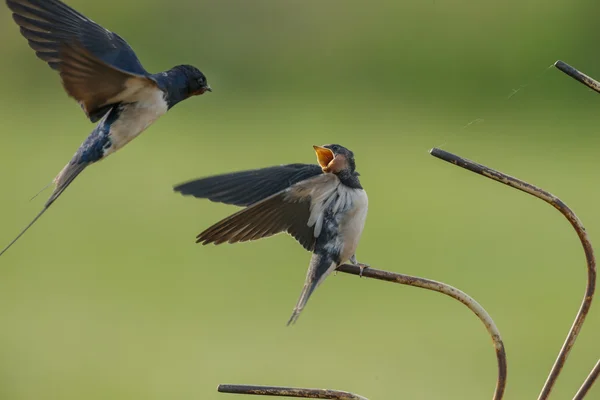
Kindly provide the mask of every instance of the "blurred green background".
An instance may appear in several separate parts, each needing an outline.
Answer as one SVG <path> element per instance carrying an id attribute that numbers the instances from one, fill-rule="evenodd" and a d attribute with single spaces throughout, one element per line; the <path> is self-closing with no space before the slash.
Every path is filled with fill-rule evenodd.
<path id="1" fill-rule="evenodd" d="M 124 37 L 134 48 L 148 70 L 156 72 L 181 63 L 193 63 L 206 74 L 215 92 L 181 103 L 126 149 L 87 170 L 27 235 L 0 260 L 0 399 L 226 399 L 215 391 L 219 382 L 334 388 L 356 392 L 371 399 L 490 399 L 497 374 L 492 344 L 481 322 L 457 301 L 435 293 L 340 274 L 330 277 L 315 293 L 296 326 L 285 326 L 302 286 L 310 255 L 286 234 L 246 244 L 203 247 L 194 244 L 195 235 L 236 208 L 175 195 L 171 186 L 196 177 L 292 162 L 315 163 L 313 144 L 339 143 L 353 150 L 371 205 L 357 258 L 375 267 L 445 281 L 471 294 L 493 315 L 506 343 L 509 366 L 507 399 L 536 399 L 582 299 L 586 275 L 582 247 L 565 218 L 543 202 L 430 157 L 428 150 L 435 145 L 542 186 L 574 208 L 592 236 L 600 244 L 600 136 L 598 132 L 600 97 L 550 66 L 559 58 L 599 79 L 597 0 L 537 0 L 315 1 L 150 0 L 146 2 L 70 0 L 69 5 Z M 1 244 L 10 240 L 37 213 L 49 191 L 31 203 L 27 200 L 56 175 L 92 128 L 77 105 L 63 93 L 58 76 L 32 54 L 5 7 L 0 7 L 0 116 Z M 600 355 L 600 306 L 595 304 L 555 389 L 554 398 L 571 398 Z M 588 397 L 600 397 L 599 386 Z"/>

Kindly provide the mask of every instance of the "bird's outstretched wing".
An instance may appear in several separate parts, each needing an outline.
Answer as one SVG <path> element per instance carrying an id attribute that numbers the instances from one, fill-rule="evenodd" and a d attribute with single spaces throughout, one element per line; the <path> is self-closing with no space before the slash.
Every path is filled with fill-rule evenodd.
<path id="1" fill-rule="evenodd" d="M 50 67 L 59 72 L 65 89 L 69 95 L 79 101 L 83 109 L 92 122 L 96 122 L 115 104 L 121 102 L 135 101 L 145 89 L 156 88 L 156 84 L 143 67 L 132 48 L 118 35 L 104 28 L 58 0 L 5 0 L 13 14 L 13 18 L 20 27 L 21 34 L 26 38 L 38 57 L 48 63 Z"/>
<path id="2" fill-rule="evenodd" d="M 338 182 L 337 176 L 331 174 L 320 174 L 303 180 L 248 207 L 218 222 L 197 236 L 197 243 L 208 244 L 234 243 L 260 239 L 284 232 L 290 233 L 307 251 L 314 251 L 315 242 L 321 231 L 323 202 L 334 192 Z"/>
<path id="3" fill-rule="evenodd" d="M 275 194 L 301 181 L 323 174 L 322 170 L 318 165 L 304 164 L 290 164 L 220 175 L 199 179 L 175 186 L 174 190 L 184 195 L 189 195 L 199 198 L 204 198 L 217 202 L 239 206 L 248 206 Z"/>
<path id="4" fill-rule="evenodd" d="M 197 243 L 207 244 L 214 243 L 214 244 L 243 242 L 268 237 L 282 232 L 286 232 L 293 236 L 306 250 L 313 251 L 315 242 L 314 229 L 307 224 L 310 216 L 310 198 L 298 199 L 291 199 L 286 196 L 286 190 L 240 211 L 220 221 L 197 236 Z"/>

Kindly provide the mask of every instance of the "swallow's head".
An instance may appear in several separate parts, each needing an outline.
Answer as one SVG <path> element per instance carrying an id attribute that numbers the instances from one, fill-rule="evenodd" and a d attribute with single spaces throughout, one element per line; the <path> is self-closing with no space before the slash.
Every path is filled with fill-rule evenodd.
<path id="1" fill-rule="evenodd" d="M 345 173 L 355 174 L 355 161 L 353 152 L 343 146 L 335 144 L 328 144 L 330 145 L 317 146 L 313 146 L 316 153 L 318 162 L 324 173 L 332 173 L 336 174 Z"/>
<path id="2" fill-rule="evenodd" d="M 178 67 L 180 72 L 185 76 L 186 83 L 187 87 L 187 92 L 189 96 L 201 95 L 208 91 L 208 92 L 212 92 L 210 85 L 209 85 L 205 76 L 200 70 L 193 66 L 189 65 L 183 65 Z"/>

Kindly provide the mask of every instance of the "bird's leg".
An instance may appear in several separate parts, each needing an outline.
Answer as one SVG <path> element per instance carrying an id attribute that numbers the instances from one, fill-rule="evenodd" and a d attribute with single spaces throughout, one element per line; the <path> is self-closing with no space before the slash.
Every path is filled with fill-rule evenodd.
<path id="1" fill-rule="evenodd" d="M 360 269 L 359 277 L 361 277 L 362 279 L 364 269 L 368 268 L 371 266 L 367 264 L 363 264 L 358 262 L 355 253 L 349 260 L 352 264 L 359 267 Z"/>

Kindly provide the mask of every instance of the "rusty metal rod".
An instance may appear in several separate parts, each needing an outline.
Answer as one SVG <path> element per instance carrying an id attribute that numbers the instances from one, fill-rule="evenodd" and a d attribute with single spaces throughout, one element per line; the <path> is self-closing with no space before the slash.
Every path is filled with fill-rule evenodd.
<path id="1" fill-rule="evenodd" d="M 600 359 L 594 367 L 576 394 L 573 400 L 583 400 L 586 395 L 593 385 L 595 381 L 600 374 Z"/>
<path id="2" fill-rule="evenodd" d="M 579 71 L 573 67 L 567 64 L 560 60 L 559 60 L 554 63 L 556 68 L 593 90 L 600 93 L 600 83 L 594 79 Z"/>
<path id="3" fill-rule="evenodd" d="M 476 301 L 468 295 L 460 290 L 442 282 L 432 280 L 403 274 L 376 269 L 369 267 L 362 271 L 363 277 L 376 279 L 420 288 L 435 291 L 444 294 L 457 300 L 469 308 L 481 321 L 485 326 L 492 339 L 496 354 L 498 369 L 498 376 L 493 399 L 498 400 L 502 399 L 505 391 L 507 375 L 507 364 L 505 348 L 498 329 L 491 317 L 483 307 Z M 360 276 L 361 272 L 360 267 L 355 265 L 343 264 L 336 269 L 338 271 L 354 275 Z"/>
<path id="4" fill-rule="evenodd" d="M 561 371 L 574 344 L 590 308 L 595 290 L 596 278 L 596 262 L 592 246 L 587 233 L 581 222 L 572 210 L 557 197 L 542 189 L 516 178 L 510 176 L 498 171 L 434 147 L 429 153 L 433 156 L 511 187 L 532 195 L 548 203 L 561 212 L 574 228 L 580 240 L 584 250 L 587 263 L 587 283 L 584 298 L 571 328 L 537 400 L 543 400 L 547 399 Z"/>
<path id="5" fill-rule="evenodd" d="M 324 389 L 311 389 L 299 388 L 281 387 L 265 386 L 243 385 L 233 385 L 223 384 L 218 386 L 218 392 L 223 393 L 252 395 L 273 396 L 280 396 L 300 398 L 326 399 L 347 400 L 369 400 L 364 397 L 347 392 Z"/>
<path id="6" fill-rule="evenodd" d="M 495 349 L 498 367 L 498 376 L 493 400 L 502 400 L 506 385 L 507 367 L 505 348 L 499 331 L 491 317 L 479 303 L 462 291 L 444 283 L 431 280 L 377 269 L 369 267 L 362 271 L 362 277 L 417 287 L 438 292 L 449 296 L 459 301 L 468 307 L 483 323 L 491 336 Z M 281 387 L 269 387 L 238 385 L 220 385 L 219 390 L 227 393 L 248 394 L 258 394 L 274 396 L 282 396 L 327 399 L 364 399 L 363 397 L 350 393 L 333 391 L 322 389 L 308 389 Z M 361 272 L 360 266 L 344 264 L 336 268 L 340 272 L 360 276 Z M 354 396 L 356 397 L 334 397 L 341 396 Z M 222 390 L 224 387 L 227 391 Z"/>
<path id="7" fill-rule="evenodd" d="M 600 93 L 600 83 L 594 79 L 562 61 L 558 60 L 555 64 L 556 68 L 593 90 Z M 573 400 L 580 400 L 584 398 L 589 390 L 592 386 L 600 373 L 600 359 L 588 376 L 575 396 Z"/>

